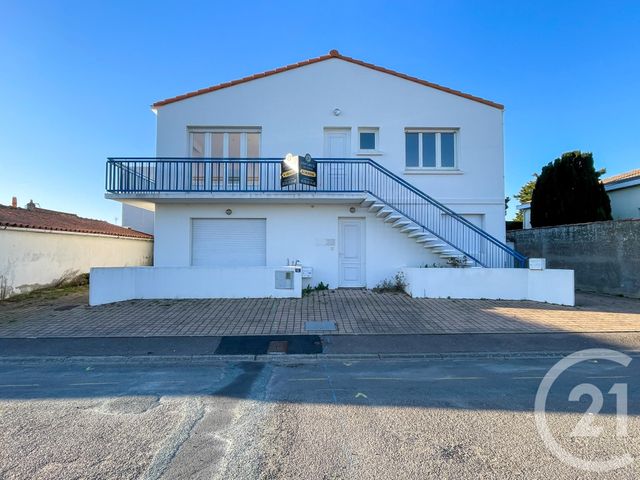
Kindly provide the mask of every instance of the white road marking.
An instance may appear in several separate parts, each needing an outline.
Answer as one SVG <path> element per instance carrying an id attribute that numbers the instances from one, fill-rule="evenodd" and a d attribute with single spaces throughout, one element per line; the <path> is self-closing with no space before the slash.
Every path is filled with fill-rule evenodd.
<path id="1" fill-rule="evenodd" d="M 325 377 L 321 377 L 323 378 L 293 378 L 287 380 L 289 381 L 325 381 L 328 379 Z"/>
<path id="2" fill-rule="evenodd" d="M 24 387 L 36 387 L 41 386 L 38 384 L 3 384 L 5 385 L 0 385 L 0 388 L 5 388 Z"/>
<path id="3" fill-rule="evenodd" d="M 119 383 L 113 382 L 82 382 L 80 383 L 72 383 L 68 385 L 71 386 L 84 386 L 103 385 L 116 385 Z"/>
<path id="4" fill-rule="evenodd" d="M 415 378 L 388 377 L 356 377 L 357 380 L 384 381 L 410 381 L 414 382 L 419 381 L 432 381 L 455 380 L 481 380 L 486 378 L 484 377 L 437 377 Z"/>

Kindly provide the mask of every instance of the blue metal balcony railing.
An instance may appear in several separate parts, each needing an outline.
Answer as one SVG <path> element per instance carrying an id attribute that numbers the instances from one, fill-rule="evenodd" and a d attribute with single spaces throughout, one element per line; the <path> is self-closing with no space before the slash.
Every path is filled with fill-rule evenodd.
<path id="1" fill-rule="evenodd" d="M 418 225 L 424 230 L 459 251 L 478 266 L 500 268 L 525 267 L 526 258 L 466 219 L 375 162 L 370 159 L 318 159 L 317 187 L 296 184 L 285 187 L 280 186 L 280 159 L 270 158 L 250 159 L 142 158 L 109 158 L 106 167 L 106 192 L 117 194 L 148 194 L 179 192 L 233 192 L 290 193 L 307 192 L 330 193 L 361 193 L 368 194 Z"/>

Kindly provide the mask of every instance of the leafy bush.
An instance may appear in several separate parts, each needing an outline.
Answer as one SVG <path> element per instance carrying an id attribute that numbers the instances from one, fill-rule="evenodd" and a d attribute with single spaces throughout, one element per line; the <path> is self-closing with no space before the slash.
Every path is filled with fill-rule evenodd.
<path id="1" fill-rule="evenodd" d="M 373 289 L 376 293 L 393 292 L 405 292 L 407 285 L 405 277 L 403 272 L 399 272 L 391 279 L 386 279 L 376 285 Z"/>
<path id="2" fill-rule="evenodd" d="M 311 294 L 312 292 L 317 291 L 321 291 L 328 290 L 329 288 L 329 284 L 324 284 L 322 281 L 319 283 L 314 287 L 310 286 L 312 285 L 307 285 L 302 291 L 303 296 L 306 296 Z"/>

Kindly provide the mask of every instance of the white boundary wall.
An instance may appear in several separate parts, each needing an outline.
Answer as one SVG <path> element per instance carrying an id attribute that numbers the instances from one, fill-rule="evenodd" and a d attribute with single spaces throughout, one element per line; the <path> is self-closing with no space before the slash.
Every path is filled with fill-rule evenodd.
<path id="1" fill-rule="evenodd" d="M 424 298 L 487 299 L 520 300 L 531 300 L 571 306 L 575 305 L 574 271 L 553 269 L 539 270 L 516 269 L 468 268 L 402 268 L 407 283 L 406 292 L 413 297 Z"/>
<path id="2" fill-rule="evenodd" d="M 69 279 L 83 273 L 88 273 L 91 267 L 102 266 L 129 266 L 148 265 L 152 264 L 153 240 L 67 232 L 12 228 L 0 228 L 0 297 L 24 293 L 40 288 L 52 285 L 62 280 Z"/>
<path id="3" fill-rule="evenodd" d="M 175 299 L 198 298 L 302 298 L 302 281 L 300 267 L 242 267 L 224 268 L 202 267 L 135 267 L 133 268 L 92 268 L 90 276 L 90 305 L 96 305 L 134 299 Z M 293 288 L 276 288 L 276 271 L 293 272 Z"/>

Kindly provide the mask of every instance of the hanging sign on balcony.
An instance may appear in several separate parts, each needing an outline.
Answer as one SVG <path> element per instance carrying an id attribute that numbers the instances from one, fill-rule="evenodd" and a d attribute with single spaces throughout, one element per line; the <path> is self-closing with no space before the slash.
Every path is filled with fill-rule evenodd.
<path id="1" fill-rule="evenodd" d="M 290 154 L 289 153 L 281 163 L 281 187 L 289 186 L 298 183 L 314 187 L 317 187 L 317 163 L 308 153 L 303 157 Z"/>
<path id="2" fill-rule="evenodd" d="M 295 156 L 289 153 L 281 163 L 281 188 L 296 184 L 298 181 L 298 156 Z"/>
<path id="3" fill-rule="evenodd" d="M 299 182 L 302 184 L 314 187 L 317 187 L 317 163 L 308 153 L 303 157 L 299 157 Z"/>

